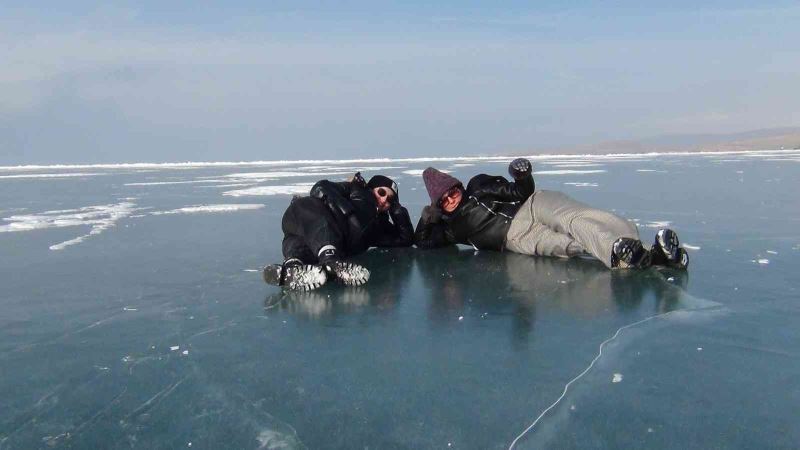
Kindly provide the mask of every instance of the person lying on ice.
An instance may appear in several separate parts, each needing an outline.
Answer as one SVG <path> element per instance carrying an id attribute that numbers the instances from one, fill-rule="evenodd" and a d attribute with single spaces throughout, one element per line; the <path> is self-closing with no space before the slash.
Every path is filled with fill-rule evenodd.
<path id="1" fill-rule="evenodd" d="M 645 268 L 651 265 L 662 265 L 684 270 L 688 265 L 688 256 L 681 246 L 676 233 L 668 229 L 658 230 L 652 249 L 647 249 L 640 240 L 637 228 L 634 224 L 609 212 L 589 207 L 560 192 L 535 189 L 531 162 L 521 157 L 509 163 L 509 173 L 515 181 L 510 182 L 503 177 L 481 174 L 472 178 L 465 189 L 459 180 L 430 166 L 422 174 L 432 204 L 423 208 L 415 233 L 415 242 L 418 248 L 432 248 L 459 243 L 473 246 L 477 249 L 508 251 L 531 255 L 566 257 L 590 255 L 598 259 L 610 268 Z"/>
<path id="2" fill-rule="evenodd" d="M 407 209 L 400 204 L 397 184 L 387 176 L 375 175 L 367 183 L 359 172 L 351 180 L 344 182 L 319 181 L 311 188 L 309 196 L 293 198 L 282 219 L 283 241 L 282 247 L 284 263 L 267 265 L 262 272 L 266 283 L 295 289 L 308 290 L 320 287 L 331 277 L 346 285 L 355 286 L 367 283 L 370 273 L 366 268 L 351 262 L 344 262 L 342 258 L 364 252 L 370 247 L 408 247 L 413 245 L 413 229 Z"/>

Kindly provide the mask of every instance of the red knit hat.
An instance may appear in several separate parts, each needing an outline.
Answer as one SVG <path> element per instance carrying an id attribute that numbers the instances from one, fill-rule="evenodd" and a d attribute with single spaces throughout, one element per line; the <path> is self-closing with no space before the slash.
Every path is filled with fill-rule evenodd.
<path id="1" fill-rule="evenodd" d="M 463 186 L 461 182 L 456 178 L 429 166 L 428 168 L 424 170 L 422 176 L 431 201 L 431 205 L 437 205 L 441 198 L 447 191 L 456 186 Z"/>

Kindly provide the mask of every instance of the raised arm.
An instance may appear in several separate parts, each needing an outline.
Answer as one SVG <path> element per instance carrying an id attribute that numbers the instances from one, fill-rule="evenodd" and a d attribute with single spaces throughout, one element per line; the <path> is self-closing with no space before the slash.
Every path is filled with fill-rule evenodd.
<path id="1" fill-rule="evenodd" d="M 509 166 L 509 173 L 515 181 L 510 182 L 501 176 L 492 176 L 484 174 L 479 175 L 470 180 L 467 191 L 477 195 L 490 195 L 495 197 L 501 201 L 524 201 L 535 191 L 535 184 L 532 175 L 532 164 L 526 159 L 520 158 L 511 162 Z"/>

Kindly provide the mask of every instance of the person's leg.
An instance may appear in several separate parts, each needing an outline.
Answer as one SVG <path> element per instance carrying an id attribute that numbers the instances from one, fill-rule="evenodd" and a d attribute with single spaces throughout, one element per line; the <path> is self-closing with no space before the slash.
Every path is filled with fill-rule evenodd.
<path id="1" fill-rule="evenodd" d="M 305 261 L 311 254 L 312 262 L 316 262 L 322 252 L 329 254 L 332 248 L 336 257 L 341 256 L 345 249 L 345 241 L 342 231 L 342 226 L 338 224 L 334 216 L 321 200 L 309 197 L 301 197 L 293 199 L 282 220 L 282 227 L 285 237 L 292 236 L 298 238 L 289 240 L 289 250 L 301 252 L 302 256 L 298 256 Z M 290 257 L 286 254 L 287 244 L 284 240 L 284 257 Z M 308 251 L 303 250 L 304 246 Z"/>
<path id="2" fill-rule="evenodd" d="M 289 287 L 290 289 L 309 290 L 322 286 L 327 280 L 326 271 L 320 266 L 314 265 L 318 259 L 317 254 L 311 250 L 304 235 L 300 234 L 310 225 L 313 229 L 319 220 L 312 220 L 310 224 L 304 222 L 308 220 L 307 213 L 316 206 L 311 204 L 304 205 L 305 202 L 300 199 L 294 199 L 285 212 L 282 219 L 282 227 L 284 234 L 282 245 L 282 252 L 285 260 L 280 264 L 271 264 L 264 267 L 263 272 L 263 279 L 269 284 Z M 317 224 L 316 228 L 320 228 Z"/>
<path id="3" fill-rule="evenodd" d="M 318 262 L 317 255 L 306 245 L 304 240 L 302 237 L 290 234 L 284 236 L 282 244 L 282 250 L 284 258 L 284 263 L 296 262 L 300 264 L 314 264 Z"/>
<path id="4" fill-rule="evenodd" d="M 531 196 L 523 204 L 515 215 L 508 232 L 505 247 L 510 251 L 527 255 L 560 257 L 564 258 L 578 256 L 587 254 L 584 247 L 571 236 L 565 233 L 556 231 L 544 224 L 534 221 L 533 214 L 533 196 Z"/>
<path id="5" fill-rule="evenodd" d="M 355 263 L 341 261 L 342 256 L 346 256 L 346 239 L 342 230 L 347 228 L 347 224 L 339 223 L 336 218 L 321 200 L 309 197 L 301 197 L 293 200 L 283 219 L 282 225 L 285 236 L 297 236 L 308 250 L 306 258 L 312 258 L 324 267 L 329 275 L 334 275 L 336 279 L 346 285 L 361 285 L 368 281 L 370 274 L 369 270 Z M 295 245 L 295 241 L 290 240 L 289 245 Z"/>
<path id="6" fill-rule="evenodd" d="M 563 193 L 554 191 L 536 191 L 532 197 L 532 214 L 534 222 L 541 223 L 558 232 L 568 234 L 578 242 L 592 255 L 597 258 L 608 267 L 612 268 L 612 255 L 615 242 L 622 238 L 626 238 L 632 241 L 639 241 L 638 229 L 634 224 L 610 212 L 594 208 L 577 201 Z"/>

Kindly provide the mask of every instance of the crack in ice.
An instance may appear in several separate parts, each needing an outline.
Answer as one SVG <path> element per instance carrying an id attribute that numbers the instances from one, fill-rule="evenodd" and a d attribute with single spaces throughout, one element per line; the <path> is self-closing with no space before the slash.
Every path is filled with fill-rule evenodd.
<path id="1" fill-rule="evenodd" d="M 663 313 L 657 314 L 619 328 L 612 336 L 604 341 L 600 344 L 598 353 L 586 368 L 579 374 L 567 383 L 558 399 L 540 413 L 538 417 L 521 433 L 515 438 L 509 446 L 507 450 L 512 450 L 515 446 L 527 433 L 531 431 L 546 414 L 561 402 L 566 395 L 571 385 L 580 379 L 590 371 L 603 354 L 603 349 L 606 344 L 616 339 L 623 330 L 633 327 L 657 318 L 671 314 L 676 311 L 671 311 Z"/>

